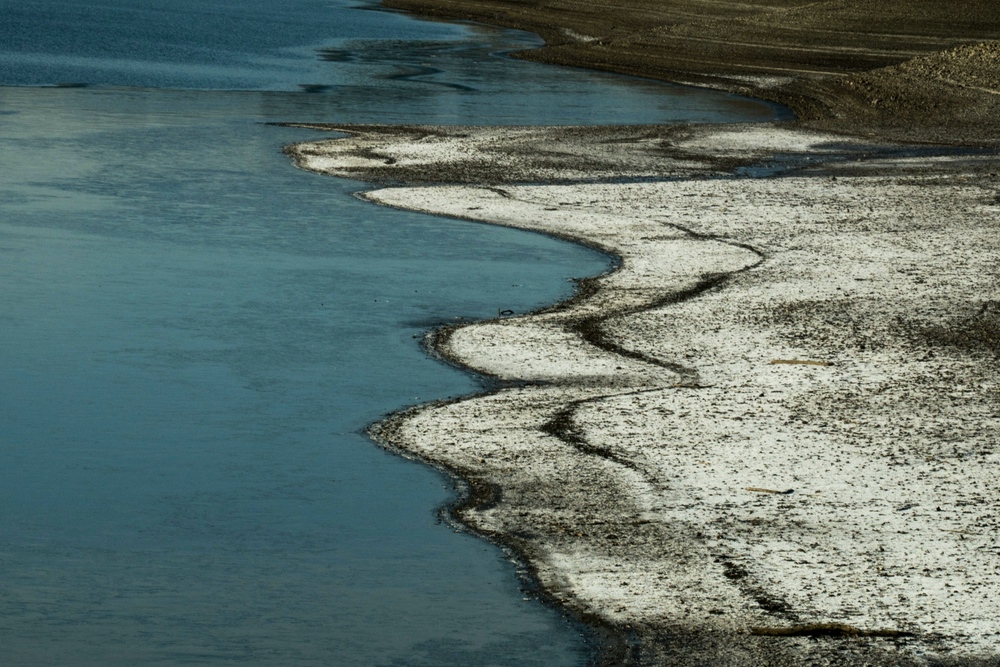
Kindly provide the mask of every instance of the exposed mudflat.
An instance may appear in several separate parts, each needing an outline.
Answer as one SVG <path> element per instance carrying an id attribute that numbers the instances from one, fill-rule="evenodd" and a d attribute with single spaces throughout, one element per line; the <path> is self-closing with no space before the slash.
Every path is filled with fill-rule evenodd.
<path id="1" fill-rule="evenodd" d="M 522 552 L 551 598 L 623 638 L 605 658 L 615 664 L 725 665 L 996 664 L 1000 659 L 1000 544 L 996 543 L 1000 508 L 1000 180 L 995 155 L 948 149 L 906 149 L 783 126 L 508 129 L 340 126 L 353 137 L 290 146 L 289 153 L 301 168 L 371 181 L 414 183 L 363 194 L 379 204 L 529 229 L 579 240 L 620 256 L 620 269 L 582 284 L 578 298 L 547 311 L 442 330 L 431 341 L 439 354 L 511 384 L 488 395 L 413 409 L 379 426 L 375 434 L 387 444 L 456 472 L 481 491 L 458 513 L 462 522 Z"/>

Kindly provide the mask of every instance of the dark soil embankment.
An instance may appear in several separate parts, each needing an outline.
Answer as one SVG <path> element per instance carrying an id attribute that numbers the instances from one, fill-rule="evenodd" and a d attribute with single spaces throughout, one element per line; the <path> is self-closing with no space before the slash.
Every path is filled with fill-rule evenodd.
<path id="1" fill-rule="evenodd" d="M 993 0 L 914 0 L 902 3 L 883 0 L 751 0 L 740 2 L 693 0 L 383 0 L 386 6 L 438 17 L 458 18 L 534 31 L 546 39 L 546 47 L 518 54 L 525 59 L 613 71 L 664 80 L 712 86 L 780 102 L 792 108 L 805 126 L 832 131 L 877 136 L 884 139 L 974 145 L 1000 145 L 1000 125 L 995 122 L 1000 105 L 1000 46 L 990 44 L 974 48 L 954 49 L 1000 39 L 1000 12 Z"/>

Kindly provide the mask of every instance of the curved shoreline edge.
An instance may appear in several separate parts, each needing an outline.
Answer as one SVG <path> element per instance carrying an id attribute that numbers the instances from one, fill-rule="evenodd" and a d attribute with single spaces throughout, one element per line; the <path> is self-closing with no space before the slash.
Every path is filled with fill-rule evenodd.
<path id="1" fill-rule="evenodd" d="M 529 6 L 507 0 L 382 0 L 389 7 L 536 31 L 547 44 L 519 57 L 709 86 L 786 104 L 798 115 L 796 124 L 726 128 L 520 128 L 499 133 L 483 128 L 349 127 L 350 140 L 295 146 L 288 152 L 302 168 L 369 181 L 412 186 L 366 193 L 373 203 L 541 231 L 594 245 L 622 258 L 617 272 L 587 281 L 587 294 L 538 314 L 457 328 L 436 340 L 438 354 L 476 371 L 522 384 L 454 403 L 426 406 L 391 420 L 390 444 L 498 491 L 489 503 L 456 507 L 456 519 L 520 553 L 551 600 L 611 635 L 602 665 L 1000 664 L 1000 631 L 990 602 L 1000 591 L 996 535 L 1000 334 L 997 166 L 994 154 L 886 146 L 884 140 L 983 147 L 1000 145 L 1000 43 L 1000 16 L 986 0 L 963 3 L 961 15 L 944 3 L 905 4 L 796 0 L 745 3 L 547 0 Z"/>
<path id="2" fill-rule="evenodd" d="M 367 181 L 424 183 L 366 191 L 361 197 L 382 205 L 538 231 L 584 242 L 621 257 L 618 271 L 592 279 L 579 297 L 535 314 L 458 326 L 434 342 L 439 354 L 509 384 L 487 394 L 415 408 L 390 419 L 375 435 L 391 445 L 497 492 L 488 501 L 456 507 L 456 519 L 522 554 L 547 596 L 579 618 L 611 629 L 620 639 L 606 665 L 996 664 L 1000 632 L 993 601 L 1000 598 L 998 427 L 1000 423 L 1000 270 L 1000 179 L 994 153 L 908 149 L 817 133 L 792 126 L 750 125 L 671 128 L 469 128 L 410 126 L 309 126 L 352 136 L 288 147 L 297 167 Z M 783 165 L 780 177 L 748 178 L 755 165 Z"/>

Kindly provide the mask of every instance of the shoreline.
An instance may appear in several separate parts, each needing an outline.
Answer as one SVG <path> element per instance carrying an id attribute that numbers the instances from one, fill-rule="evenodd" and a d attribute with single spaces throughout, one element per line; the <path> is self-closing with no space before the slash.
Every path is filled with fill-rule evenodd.
<path id="1" fill-rule="evenodd" d="M 630 141 L 624 128 L 595 128 L 575 134 L 582 155 L 616 135 L 623 165 L 643 164 L 642 153 L 675 175 L 671 180 L 578 182 L 575 168 L 555 185 L 477 184 L 465 161 L 474 147 L 502 153 L 517 134 L 483 128 L 336 127 L 354 137 L 300 145 L 299 166 L 335 175 L 385 179 L 386 160 L 402 174 L 421 167 L 407 151 L 418 136 L 420 159 L 471 184 L 390 187 L 361 195 L 379 204 L 574 237 L 623 257 L 618 271 L 593 279 L 581 297 L 537 313 L 459 326 L 434 346 L 442 356 L 510 384 L 487 394 L 403 412 L 383 441 L 502 492 L 496 504 L 457 509 L 459 521 L 522 554 L 551 598 L 579 617 L 633 637 L 620 643 L 631 651 L 607 664 L 928 664 L 924 654 L 974 665 L 999 637 L 989 601 L 1000 595 L 998 553 L 988 540 L 996 527 L 997 481 L 990 471 L 1000 399 L 991 359 L 1000 325 L 992 313 L 1000 285 L 983 263 L 998 255 L 996 180 L 994 156 L 942 150 L 939 156 L 897 157 L 885 146 L 858 144 L 853 162 L 826 135 L 760 125 L 663 129 L 664 145 Z M 766 163 L 773 154 L 796 155 L 783 177 L 718 177 L 719 165 Z M 925 604 L 925 585 L 968 594 L 939 608 Z M 882 209 L 856 214 L 851 203 L 875 197 Z M 951 246 L 970 263 L 957 269 L 939 249 Z M 524 171 L 503 170 L 511 181 L 536 173 L 528 155 Z M 804 469 L 779 475 L 791 458 Z M 939 210 L 956 211 L 946 226 Z M 940 284 L 943 274 L 956 276 L 954 285 Z M 938 571 L 947 555 L 952 572 Z M 534 128 L 536 145 L 547 130 Z M 975 558 L 962 551 L 975 542 Z"/>
<path id="2" fill-rule="evenodd" d="M 958 10 L 945 3 L 921 2 L 918 7 L 867 0 L 847 3 L 836 0 L 777 0 L 725 3 L 708 0 L 677 0 L 666 5 L 656 0 L 619 0 L 595 5 L 584 0 L 544 0 L 530 4 L 505 0 L 381 0 L 382 6 L 442 20 L 464 20 L 540 34 L 546 45 L 511 54 L 515 57 L 543 63 L 592 69 L 687 85 L 712 88 L 777 103 L 792 109 L 805 129 L 898 142 L 982 146 L 1000 146 L 1000 128 L 993 122 L 1000 112 L 1000 15 L 988 0 L 969 0 Z"/>
<path id="3" fill-rule="evenodd" d="M 520 554 L 549 600 L 588 624 L 613 633 L 599 664 L 763 664 L 980 665 L 1000 663 L 1000 629 L 989 602 L 1000 595 L 1000 548 L 994 546 L 1000 484 L 991 471 L 999 419 L 1000 285 L 991 257 L 1000 256 L 1000 167 L 993 152 L 902 149 L 888 142 L 913 115 L 897 114 L 877 141 L 810 119 L 781 125 L 567 128 L 477 128 L 302 125 L 349 133 L 346 139 L 309 142 L 286 149 L 299 168 L 371 182 L 409 184 L 365 192 L 362 198 L 381 205 L 532 230 L 580 241 L 621 258 L 616 271 L 588 280 L 579 296 L 533 314 L 456 326 L 430 343 L 447 360 L 504 382 L 487 394 L 405 410 L 372 429 L 377 440 L 466 479 L 471 493 L 453 509 L 457 521 Z M 524 144 L 559 149 L 559 165 L 533 157 Z M 994 145 L 990 128 L 972 143 Z M 965 126 L 950 144 L 969 145 Z M 927 141 L 933 134 L 909 132 L 910 141 Z M 968 48 L 949 60 L 969 61 Z"/>

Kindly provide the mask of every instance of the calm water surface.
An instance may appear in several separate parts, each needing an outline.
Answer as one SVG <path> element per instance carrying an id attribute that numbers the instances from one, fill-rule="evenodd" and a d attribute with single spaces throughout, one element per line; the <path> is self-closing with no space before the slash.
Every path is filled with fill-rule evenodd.
<path id="1" fill-rule="evenodd" d="M 778 113 L 770 107 L 721 95 L 512 61 L 501 54 L 536 42 L 524 34 L 426 22 L 338 2 L 190 1 L 0 2 L 0 388 L 0 641 L 6 665 L 582 665 L 592 649 L 578 627 L 522 594 L 514 568 L 496 548 L 440 524 L 435 512 L 452 494 L 442 475 L 379 450 L 362 433 L 366 424 L 402 406 L 478 390 L 476 379 L 426 358 L 417 339 L 433 323 L 532 309 L 569 295 L 573 278 L 605 271 L 608 259 L 585 249 L 536 235 L 377 208 L 350 197 L 360 184 L 299 173 L 280 153 L 280 145 L 316 135 L 262 124 L 273 121 L 520 123 L 639 122 L 767 119 Z"/>

